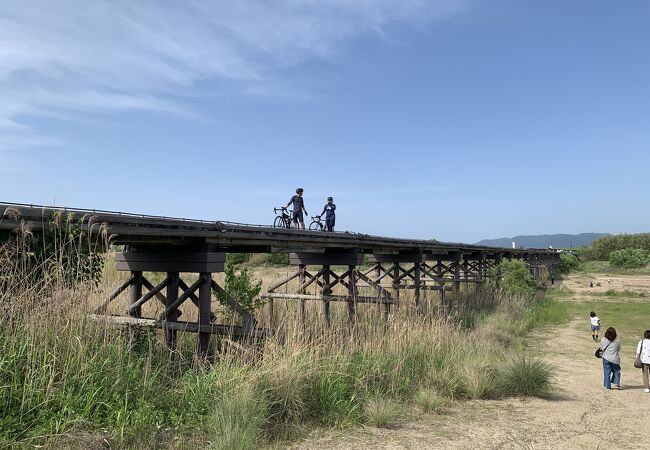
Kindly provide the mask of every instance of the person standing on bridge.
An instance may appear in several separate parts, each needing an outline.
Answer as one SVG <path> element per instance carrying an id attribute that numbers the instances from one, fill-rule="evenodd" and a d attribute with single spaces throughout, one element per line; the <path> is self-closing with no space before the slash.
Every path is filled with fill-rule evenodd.
<path id="1" fill-rule="evenodd" d="M 326 221 L 325 230 L 330 232 L 334 232 L 335 220 L 335 214 L 336 206 L 333 202 L 333 198 L 331 197 L 327 197 L 327 201 L 322 212 L 318 217 L 322 217 L 324 213 L 326 216 Z"/>
<path id="2" fill-rule="evenodd" d="M 304 192 L 303 188 L 296 188 L 296 194 L 292 196 L 286 206 L 293 204 L 293 210 L 292 223 L 295 224 L 296 228 L 305 229 L 303 211 L 305 215 L 309 215 L 308 214 L 304 206 L 304 201 L 302 197 Z"/>

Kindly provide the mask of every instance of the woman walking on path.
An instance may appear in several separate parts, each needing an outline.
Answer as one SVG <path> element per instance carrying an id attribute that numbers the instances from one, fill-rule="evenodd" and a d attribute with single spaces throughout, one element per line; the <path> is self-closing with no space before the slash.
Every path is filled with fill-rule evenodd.
<path id="1" fill-rule="evenodd" d="M 650 384 L 649 380 L 650 376 L 650 330 L 646 330 L 644 333 L 643 339 L 639 341 L 638 346 L 637 344 L 636 358 L 639 358 L 642 364 L 642 371 L 644 387 L 646 393 L 650 393 Z"/>
<path id="2" fill-rule="evenodd" d="M 620 384 L 620 340 L 617 339 L 617 333 L 613 327 L 609 327 L 606 332 L 604 338 L 602 339 L 600 347 L 603 351 L 602 356 L 604 375 L 604 387 L 609 390 L 613 384 L 616 389 L 621 389 Z"/>

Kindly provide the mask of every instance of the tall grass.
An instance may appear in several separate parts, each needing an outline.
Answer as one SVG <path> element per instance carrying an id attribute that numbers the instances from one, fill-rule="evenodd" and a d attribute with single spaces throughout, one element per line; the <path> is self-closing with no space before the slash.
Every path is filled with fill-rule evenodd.
<path id="1" fill-rule="evenodd" d="M 548 388 L 548 370 L 534 362 L 523 367 L 508 363 L 511 351 L 503 342 L 536 326 L 564 319 L 560 308 L 552 302 L 539 303 L 515 298 L 497 298 L 491 292 L 469 291 L 452 299 L 448 310 L 431 309 L 420 315 L 407 305 L 408 296 L 403 296 L 404 305 L 384 325 L 362 312 L 353 328 L 345 320 L 336 320 L 331 330 L 323 330 L 316 321 L 309 322 L 305 331 L 289 313 L 279 320 L 282 331 L 256 346 L 246 346 L 224 338 L 213 340 L 211 364 L 195 364 L 191 357 L 195 346 L 194 335 L 180 336 L 178 352 L 170 355 L 157 334 L 135 329 L 115 329 L 88 320 L 87 313 L 98 303 L 119 277 L 113 273 L 106 276 L 112 285 L 78 284 L 74 290 L 59 283 L 37 293 L 29 290 L 6 292 L 1 300 L 6 314 L 0 318 L 0 447 L 15 445 L 43 445 L 59 449 L 73 435 L 81 448 L 100 437 L 122 447 L 145 447 L 161 441 L 190 447 L 209 443 L 217 449 L 244 449 L 287 438 L 310 425 L 343 427 L 365 422 L 380 427 L 392 424 L 403 405 L 415 404 L 425 411 L 436 411 L 449 399 L 494 398 L 509 395 L 541 395 L 548 391 L 531 388 L 528 383 Z M 492 315 L 484 311 L 496 308 Z"/>

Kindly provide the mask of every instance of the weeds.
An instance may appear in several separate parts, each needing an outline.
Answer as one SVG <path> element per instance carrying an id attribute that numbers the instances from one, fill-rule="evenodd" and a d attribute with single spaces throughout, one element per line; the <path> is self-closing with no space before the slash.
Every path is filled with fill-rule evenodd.
<path id="1" fill-rule="evenodd" d="M 443 407 L 447 404 L 447 400 L 443 397 L 436 391 L 432 389 L 421 389 L 417 391 L 414 397 L 414 402 L 417 407 L 421 410 L 426 413 L 434 413 L 439 411 Z"/>
<path id="2" fill-rule="evenodd" d="M 541 360 L 523 357 L 508 362 L 502 370 L 500 375 L 502 392 L 509 395 L 518 396 L 548 397 L 551 389 L 553 378 L 553 370 L 551 366 Z"/>
<path id="3" fill-rule="evenodd" d="M 399 412 L 399 407 L 394 401 L 381 398 L 375 398 L 367 401 L 365 407 L 365 417 L 366 423 L 378 428 L 383 428 L 389 426 L 396 418 Z"/>

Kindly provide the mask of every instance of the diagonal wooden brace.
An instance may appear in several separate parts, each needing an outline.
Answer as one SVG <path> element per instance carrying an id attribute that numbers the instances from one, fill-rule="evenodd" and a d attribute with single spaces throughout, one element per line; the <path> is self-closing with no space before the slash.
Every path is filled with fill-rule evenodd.
<path id="1" fill-rule="evenodd" d="M 155 289 L 154 285 L 147 279 L 143 276 L 142 279 L 142 285 L 148 289 L 150 291 Z M 165 295 L 161 292 L 159 292 L 155 294 L 156 298 L 164 305 L 166 305 L 166 299 Z"/>
<path id="2" fill-rule="evenodd" d="M 165 288 L 169 282 L 169 278 L 165 278 L 164 280 L 137 300 L 129 305 L 128 309 L 128 313 L 131 314 L 139 308 L 150 299 L 160 292 L 164 288 Z"/>
<path id="3" fill-rule="evenodd" d="M 135 279 L 135 277 L 133 274 L 131 277 L 111 293 L 107 299 L 95 308 L 95 314 L 100 314 L 105 312 L 109 304 L 113 300 L 118 296 L 133 283 Z"/>
<path id="4" fill-rule="evenodd" d="M 199 278 L 193 285 L 167 307 L 160 316 L 161 321 L 165 320 L 169 317 L 171 313 L 177 310 L 205 281 L 203 279 Z"/>

